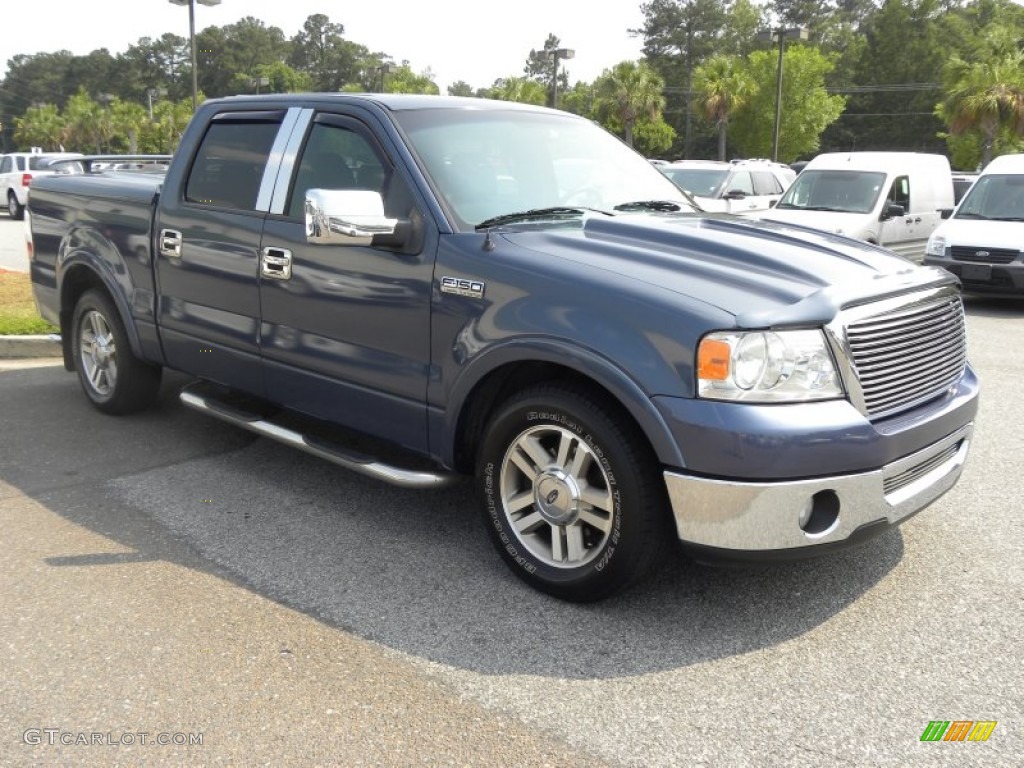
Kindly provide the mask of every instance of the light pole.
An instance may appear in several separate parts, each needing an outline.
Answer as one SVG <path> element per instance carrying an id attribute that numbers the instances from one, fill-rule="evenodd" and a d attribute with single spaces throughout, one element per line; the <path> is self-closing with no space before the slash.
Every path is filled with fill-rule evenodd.
<path id="1" fill-rule="evenodd" d="M 808 40 L 809 32 L 806 27 L 779 27 L 767 32 L 759 33 L 758 39 L 764 41 L 771 41 L 773 45 L 777 39 L 779 46 L 779 53 L 777 69 L 775 109 L 773 135 L 772 162 L 777 161 L 781 115 L 782 97 L 783 56 L 786 37 L 801 40 Z"/>
<path id="2" fill-rule="evenodd" d="M 189 31 L 191 54 L 192 86 L 192 101 L 193 111 L 195 111 L 197 104 L 198 81 L 197 78 L 197 63 L 195 33 L 195 3 L 197 2 L 202 5 L 207 6 L 214 6 L 220 4 L 221 0 L 167 0 L 172 4 L 189 7 Z"/>
<path id="3" fill-rule="evenodd" d="M 574 49 L 562 48 L 556 49 L 549 49 L 548 54 L 553 60 L 552 106 L 556 110 L 558 107 L 558 91 L 559 61 L 574 58 L 575 54 Z"/>

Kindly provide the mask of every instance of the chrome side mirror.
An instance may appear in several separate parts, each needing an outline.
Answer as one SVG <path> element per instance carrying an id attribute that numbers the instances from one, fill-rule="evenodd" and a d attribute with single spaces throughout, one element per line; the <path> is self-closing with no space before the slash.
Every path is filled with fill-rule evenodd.
<path id="1" fill-rule="evenodd" d="M 370 245 L 375 235 L 389 235 L 395 232 L 397 220 L 385 217 L 382 197 L 378 192 L 367 190 L 332 190 L 315 188 L 307 190 L 305 198 L 305 221 L 307 242 L 311 244 L 329 245 Z"/>

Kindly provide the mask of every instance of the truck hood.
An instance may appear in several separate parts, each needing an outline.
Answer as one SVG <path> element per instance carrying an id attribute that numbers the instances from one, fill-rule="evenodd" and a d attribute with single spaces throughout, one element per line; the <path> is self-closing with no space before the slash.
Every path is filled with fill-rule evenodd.
<path id="1" fill-rule="evenodd" d="M 639 214 L 588 218 L 580 228 L 503 232 L 503 236 L 515 245 L 580 264 L 582 271 L 598 269 L 613 273 L 618 280 L 643 282 L 653 291 L 668 290 L 733 314 L 739 327 L 768 327 L 798 323 L 828 323 L 843 306 L 956 281 L 942 269 L 918 266 L 878 246 L 816 230 L 725 215 L 680 214 L 664 215 Z"/>

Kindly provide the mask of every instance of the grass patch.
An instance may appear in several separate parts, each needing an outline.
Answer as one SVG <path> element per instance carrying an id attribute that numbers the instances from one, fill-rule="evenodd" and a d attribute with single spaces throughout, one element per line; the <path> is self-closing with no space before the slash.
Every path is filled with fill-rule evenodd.
<path id="1" fill-rule="evenodd" d="M 0 335 L 22 335 L 55 333 L 59 330 L 41 318 L 37 311 L 33 297 L 29 274 L 0 270 Z"/>

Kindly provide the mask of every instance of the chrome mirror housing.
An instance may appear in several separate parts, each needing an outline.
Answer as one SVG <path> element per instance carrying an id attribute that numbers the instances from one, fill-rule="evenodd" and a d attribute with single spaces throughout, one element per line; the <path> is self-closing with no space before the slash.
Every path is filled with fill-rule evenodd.
<path id="1" fill-rule="evenodd" d="M 370 245 L 375 235 L 392 235 L 395 231 L 397 220 L 385 216 L 382 197 L 378 192 L 367 190 L 334 190 L 314 188 L 307 190 L 305 198 L 305 215 L 306 237 L 308 243 L 324 245 Z"/>

